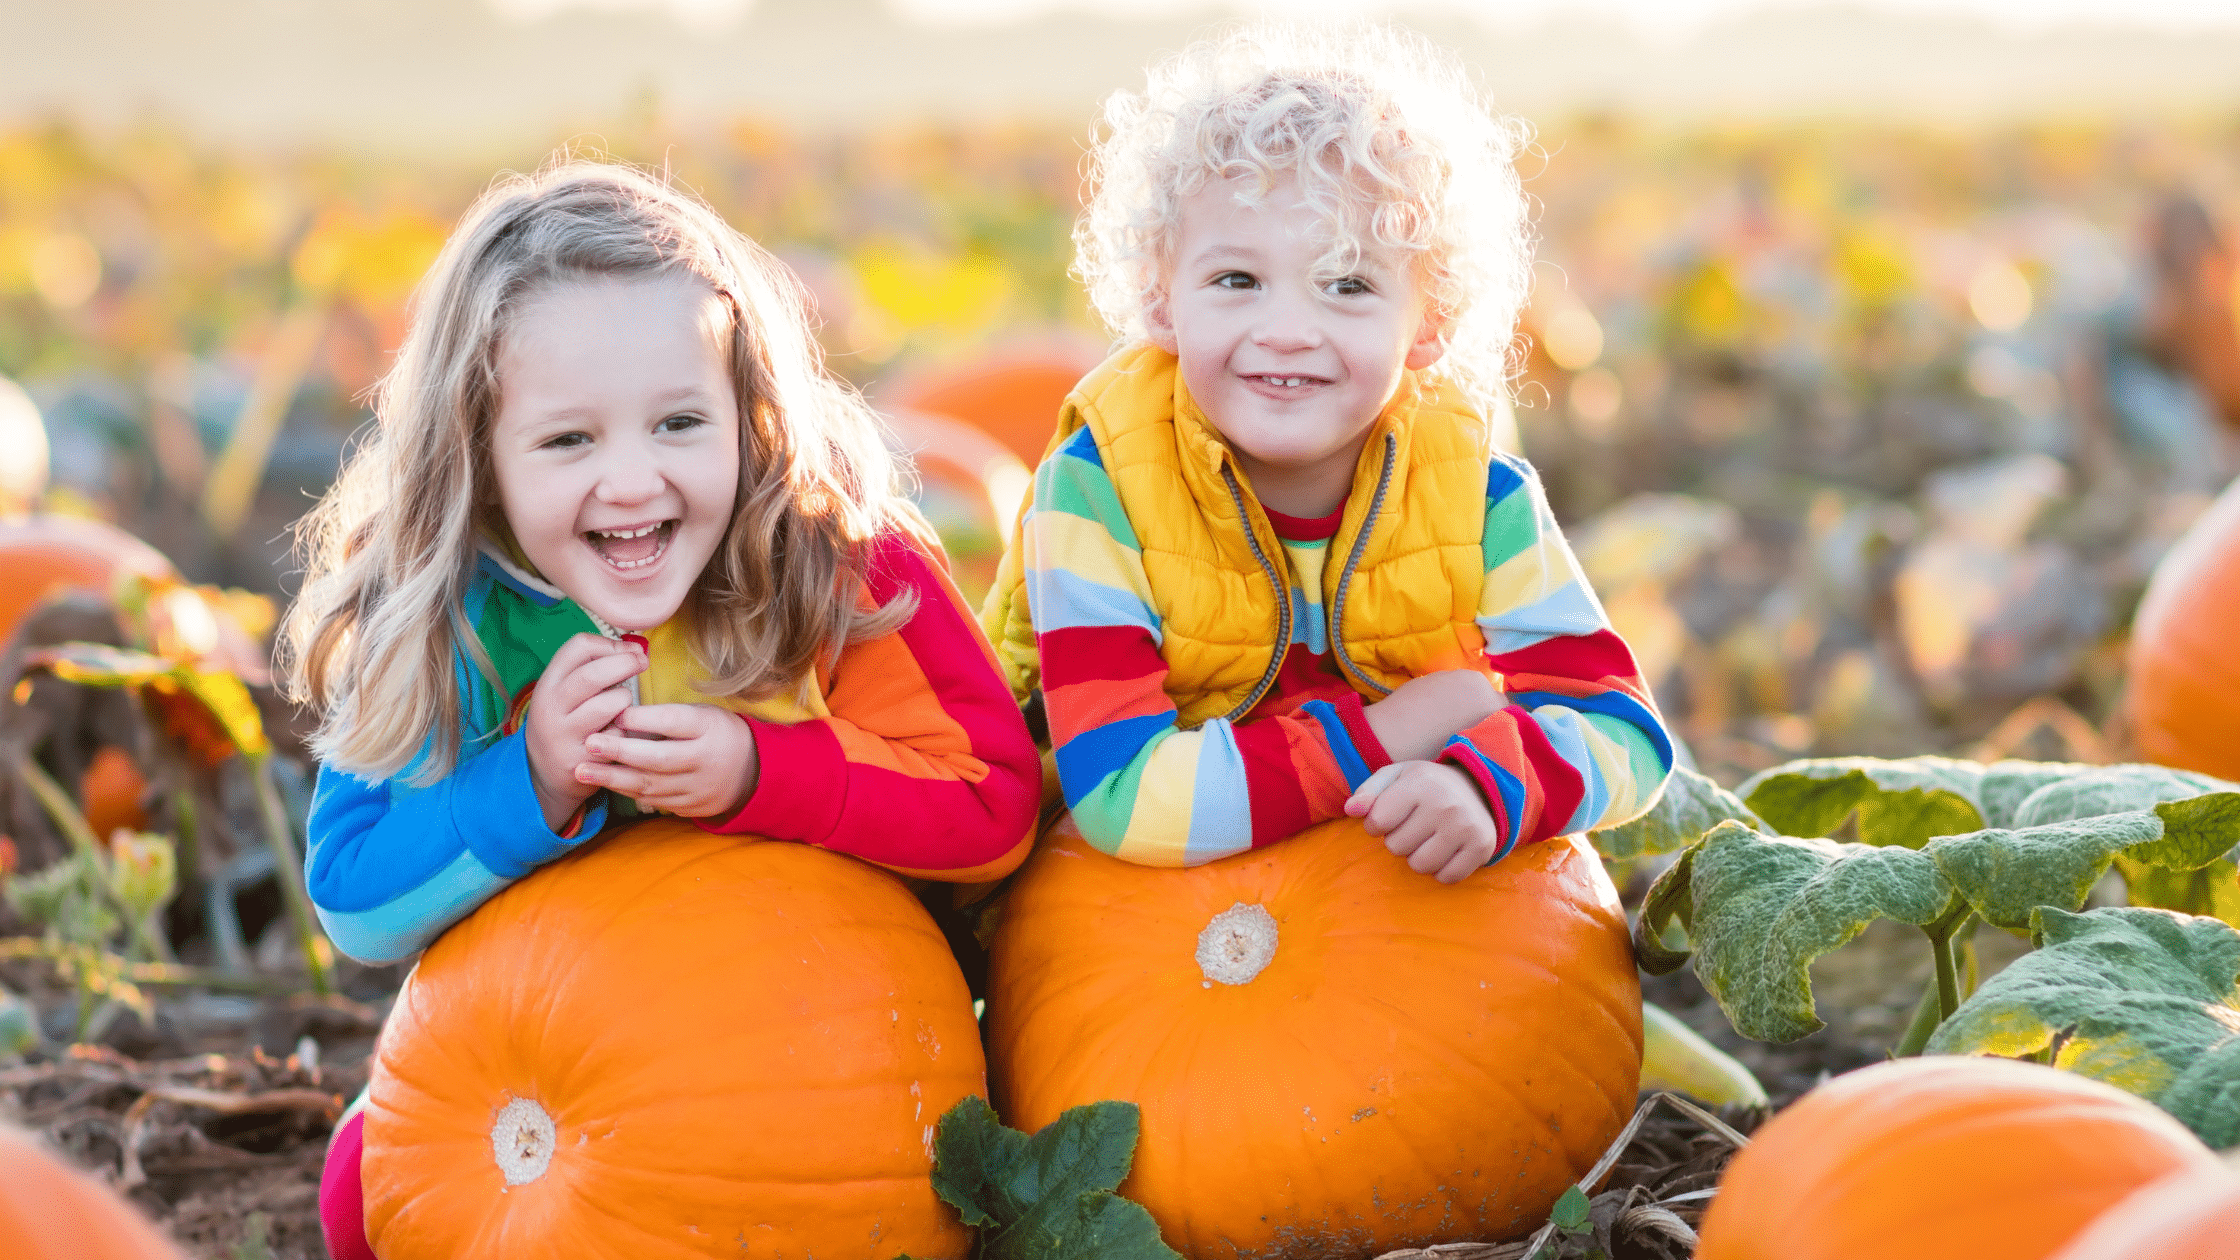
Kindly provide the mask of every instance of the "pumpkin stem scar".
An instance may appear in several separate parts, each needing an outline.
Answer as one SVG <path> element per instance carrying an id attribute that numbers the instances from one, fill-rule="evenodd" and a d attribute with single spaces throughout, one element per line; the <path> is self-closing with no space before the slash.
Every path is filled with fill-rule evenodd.
<path id="1" fill-rule="evenodd" d="M 1214 916 L 1200 933 L 1195 956 L 1208 988 L 1215 982 L 1240 986 L 1254 979 L 1271 961 L 1277 947 L 1278 930 L 1276 921 L 1262 905 L 1238 903 Z"/>
<path id="2" fill-rule="evenodd" d="M 557 1144 L 556 1126 L 547 1112 L 534 1100 L 514 1097 L 498 1114 L 490 1132 L 494 1157 L 509 1186 L 526 1185 L 539 1179 L 548 1168 Z"/>

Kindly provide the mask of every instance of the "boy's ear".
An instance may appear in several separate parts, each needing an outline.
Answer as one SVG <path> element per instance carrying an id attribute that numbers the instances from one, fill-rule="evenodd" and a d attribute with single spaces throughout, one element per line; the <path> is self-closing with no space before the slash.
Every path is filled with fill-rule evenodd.
<path id="1" fill-rule="evenodd" d="M 1446 335 L 1447 321 L 1443 316 L 1427 310 L 1420 324 L 1416 338 L 1410 346 L 1404 362 L 1407 369 L 1420 371 L 1435 364 L 1447 351 Z"/>
<path id="2" fill-rule="evenodd" d="M 1162 291 L 1143 312 L 1147 339 L 1154 345 L 1171 355 L 1179 355 L 1178 339 L 1172 320 L 1171 309 L 1167 295 Z"/>

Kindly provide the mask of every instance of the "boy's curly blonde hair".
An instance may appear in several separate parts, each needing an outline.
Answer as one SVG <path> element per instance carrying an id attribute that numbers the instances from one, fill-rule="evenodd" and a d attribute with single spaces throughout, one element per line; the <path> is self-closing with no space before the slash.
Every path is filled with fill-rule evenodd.
<path id="1" fill-rule="evenodd" d="M 1331 279 L 1351 272 L 1368 244 L 1393 248 L 1412 258 L 1433 315 L 1444 321 L 1447 351 L 1436 367 L 1487 407 L 1504 389 L 1516 317 L 1528 292 L 1531 247 L 1524 197 L 1512 162 L 1530 136 L 1522 120 L 1490 114 L 1457 58 L 1418 36 L 1377 25 L 1315 26 L 1263 22 L 1193 45 L 1150 70 L 1144 92 L 1116 92 L 1104 105 L 1105 134 L 1090 153 L 1093 198 L 1075 228 L 1076 270 L 1101 318 L 1123 339 L 1143 339 L 1146 313 L 1165 299 L 1181 203 L 1215 180 L 1244 180 L 1239 199 L 1263 196 L 1283 177 L 1297 177 L 1302 197 L 1326 223 L 1332 241 L 1316 272 Z"/>

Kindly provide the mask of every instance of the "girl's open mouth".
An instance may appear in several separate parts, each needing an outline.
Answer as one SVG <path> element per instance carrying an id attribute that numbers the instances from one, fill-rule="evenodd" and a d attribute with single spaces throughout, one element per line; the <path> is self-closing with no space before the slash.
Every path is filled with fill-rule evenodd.
<path id="1" fill-rule="evenodd" d="M 677 520 L 671 519 L 630 529 L 610 531 L 586 531 L 582 536 L 607 564 L 621 570 L 639 569 L 653 564 L 664 554 L 678 524 Z"/>

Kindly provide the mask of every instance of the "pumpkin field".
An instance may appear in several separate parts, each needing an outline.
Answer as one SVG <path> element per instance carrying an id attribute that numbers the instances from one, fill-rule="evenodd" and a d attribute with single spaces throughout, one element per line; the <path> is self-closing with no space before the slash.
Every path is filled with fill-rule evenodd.
<path id="1" fill-rule="evenodd" d="M 1988 125 L 1966 132 L 1848 123 L 1672 128 L 1587 116 L 1542 122 L 1526 166 L 1540 259 L 1497 441 L 1524 454 L 1675 737 L 1678 766 L 1655 807 L 1627 825 L 1523 847 L 1451 888 L 1410 873 L 1349 819 L 1187 870 L 1122 864 L 1058 825 L 1001 887 L 956 898 L 823 850 L 643 820 L 519 881 L 405 966 L 363 966 L 332 949 L 303 888 L 311 720 L 275 692 L 271 637 L 297 580 L 288 527 L 330 482 L 403 331 L 413 286 L 494 166 L 235 149 L 151 125 L 0 129 L 0 1139 L 0 1257 L 321 1258 L 318 1199 L 328 1141 L 353 1107 L 367 1126 L 364 1219 L 382 1256 L 834 1256 L 1067 1260 L 1758 1260 L 2198 1260 L 2240 1254 L 2240 421 L 2240 118 Z M 692 127 L 649 110 L 602 133 L 606 155 L 667 170 L 789 265 L 813 296 L 828 364 L 880 409 L 968 600 L 987 591 L 1065 392 L 1106 347 L 1068 270 L 1082 141 L 1063 130 L 976 125 L 823 135 L 756 120 Z"/>

